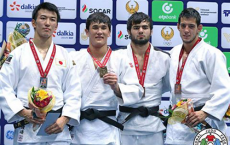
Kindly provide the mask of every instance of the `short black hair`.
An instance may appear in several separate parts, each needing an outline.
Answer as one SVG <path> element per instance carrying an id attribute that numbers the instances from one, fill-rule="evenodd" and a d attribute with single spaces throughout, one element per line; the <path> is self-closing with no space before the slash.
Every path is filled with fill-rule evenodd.
<path id="1" fill-rule="evenodd" d="M 90 24 L 94 22 L 97 23 L 103 23 L 108 25 L 110 32 L 111 30 L 111 21 L 109 17 L 110 16 L 108 16 L 102 12 L 96 12 L 90 15 L 89 16 L 86 21 L 86 29 L 89 30 Z"/>
<path id="2" fill-rule="evenodd" d="M 53 12 L 55 12 L 57 16 L 57 22 L 59 22 L 60 18 L 60 14 L 56 5 L 53 4 L 48 2 L 43 2 L 45 3 L 42 3 L 35 7 L 35 8 L 32 13 L 32 19 L 34 19 L 36 21 L 38 15 L 38 11 L 41 9 L 43 9 Z"/>
<path id="3" fill-rule="evenodd" d="M 180 14 L 178 20 L 179 25 L 181 22 L 181 18 L 185 17 L 185 18 L 189 19 L 187 18 L 195 18 L 196 19 L 196 23 L 198 27 L 200 25 L 201 17 L 199 13 L 196 9 L 192 8 L 187 8 L 183 10 Z"/>
<path id="4" fill-rule="evenodd" d="M 142 12 L 137 12 L 133 14 L 129 17 L 129 18 L 127 22 L 127 30 L 131 31 L 132 25 L 135 24 L 139 24 L 143 21 L 148 22 L 150 27 L 150 30 L 154 29 L 153 28 L 153 23 L 150 17 L 146 14 Z"/>

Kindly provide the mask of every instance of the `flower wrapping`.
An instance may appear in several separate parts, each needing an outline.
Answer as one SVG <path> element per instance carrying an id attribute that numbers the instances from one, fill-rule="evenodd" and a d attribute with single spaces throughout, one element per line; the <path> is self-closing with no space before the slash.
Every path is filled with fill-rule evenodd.
<path id="1" fill-rule="evenodd" d="M 230 104 L 229 106 L 223 118 L 223 119 L 227 121 L 228 120 L 230 119 Z"/>
<path id="2" fill-rule="evenodd" d="M 18 30 L 22 30 L 18 27 L 22 26 L 19 24 L 17 24 L 13 32 L 11 32 L 8 36 L 8 41 L 7 43 L 3 43 L 6 41 L 3 42 L 2 47 L 0 54 L 0 69 L 7 58 L 9 54 L 10 53 L 17 47 L 24 43 L 28 42 L 27 41 L 25 38 L 25 35 Z"/>
<path id="3" fill-rule="evenodd" d="M 193 104 L 191 99 L 181 99 L 177 104 L 173 106 L 169 112 L 171 111 L 171 116 L 169 116 L 168 123 L 169 124 L 184 123 L 184 121 L 186 117 L 190 111 L 193 111 Z"/>

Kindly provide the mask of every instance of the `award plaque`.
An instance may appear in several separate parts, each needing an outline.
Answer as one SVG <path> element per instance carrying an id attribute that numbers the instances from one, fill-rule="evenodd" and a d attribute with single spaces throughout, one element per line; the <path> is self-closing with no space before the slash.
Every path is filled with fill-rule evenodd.
<path id="1" fill-rule="evenodd" d="M 106 73 L 108 73 L 107 67 L 105 65 L 104 67 L 100 67 L 99 70 L 100 75 L 101 79 Z"/>

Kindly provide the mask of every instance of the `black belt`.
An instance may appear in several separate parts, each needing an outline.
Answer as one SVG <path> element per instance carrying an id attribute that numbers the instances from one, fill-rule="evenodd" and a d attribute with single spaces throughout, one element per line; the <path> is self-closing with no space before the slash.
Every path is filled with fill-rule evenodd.
<path id="1" fill-rule="evenodd" d="M 131 113 L 125 118 L 125 119 L 123 123 L 121 124 L 123 124 L 132 118 L 138 115 L 143 116 L 141 117 L 146 117 L 150 115 L 154 116 L 158 116 L 159 106 L 151 107 L 146 107 L 142 106 L 137 108 L 133 108 L 124 106 L 119 106 L 120 113 L 121 112 Z"/>
<path id="2" fill-rule="evenodd" d="M 24 127 L 26 125 L 30 123 L 25 119 L 24 119 L 20 121 L 13 124 L 13 125 L 15 129 L 20 127 Z M 62 113 L 60 112 L 62 112 L 62 108 L 61 108 L 57 110 L 56 111 L 52 110 L 47 113 Z M 27 109 L 30 109 L 26 107 L 24 107 Z M 61 115 L 62 114 L 60 114 L 59 118 Z M 35 116 L 37 115 L 32 115 Z"/>
<path id="3" fill-rule="evenodd" d="M 85 119 L 90 120 L 90 121 L 95 119 L 99 119 L 104 122 L 114 126 L 122 130 L 123 130 L 124 126 L 123 128 L 123 125 L 117 122 L 112 119 L 111 119 L 106 116 L 116 116 L 116 110 L 102 111 L 97 110 L 97 109 L 90 108 L 84 111 L 81 111 L 81 115 L 80 120 Z"/>

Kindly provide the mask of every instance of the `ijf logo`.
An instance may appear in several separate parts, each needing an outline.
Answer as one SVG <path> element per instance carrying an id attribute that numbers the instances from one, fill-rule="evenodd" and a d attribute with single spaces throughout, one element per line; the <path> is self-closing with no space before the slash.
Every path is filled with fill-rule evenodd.
<path id="1" fill-rule="evenodd" d="M 228 142 L 226 136 L 220 131 L 216 129 L 206 129 L 204 130 L 203 130 L 197 134 L 194 140 L 194 141 L 193 145 L 228 145 Z"/>
<path id="2" fill-rule="evenodd" d="M 14 135 L 14 131 L 10 130 L 9 129 L 6 133 L 6 138 L 10 140 L 13 140 Z"/>
<path id="3" fill-rule="evenodd" d="M 82 7 L 82 12 L 85 12 L 83 13 L 87 12 L 88 9 L 86 5 L 84 4 Z"/>

